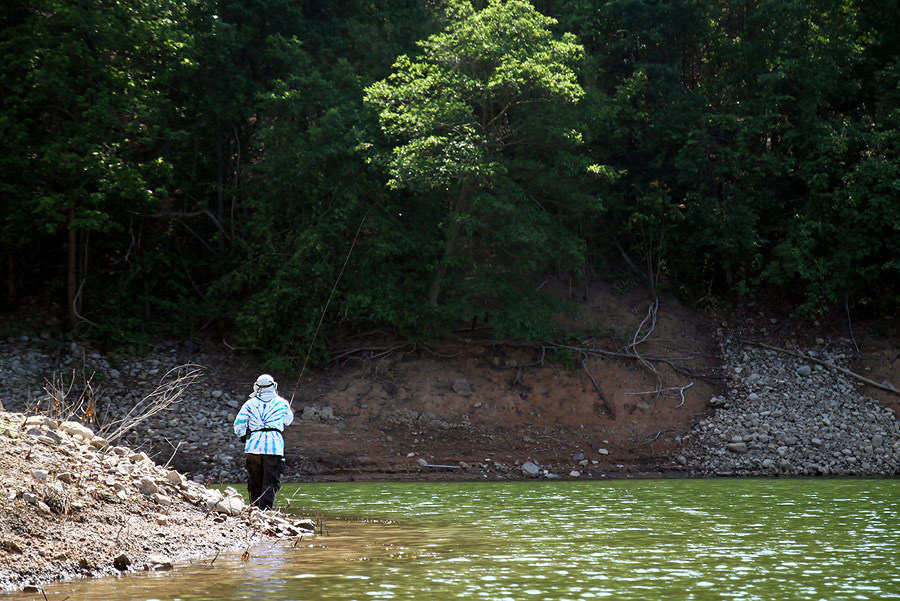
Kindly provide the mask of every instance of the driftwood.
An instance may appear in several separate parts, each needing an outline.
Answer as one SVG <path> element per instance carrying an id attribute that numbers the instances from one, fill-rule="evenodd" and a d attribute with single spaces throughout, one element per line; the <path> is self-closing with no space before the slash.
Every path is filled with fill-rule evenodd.
<path id="1" fill-rule="evenodd" d="M 879 383 L 857 373 L 829 362 L 794 351 L 779 347 L 759 342 L 749 341 L 743 341 L 744 343 L 764 348 L 796 357 L 819 364 L 853 378 L 873 387 L 900 395 L 900 391 L 891 382 Z"/>

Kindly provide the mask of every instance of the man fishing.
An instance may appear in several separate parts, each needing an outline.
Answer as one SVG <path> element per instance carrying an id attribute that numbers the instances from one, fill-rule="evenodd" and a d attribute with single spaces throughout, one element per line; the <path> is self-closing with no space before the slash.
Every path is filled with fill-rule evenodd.
<path id="1" fill-rule="evenodd" d="M 283 428 L 292 423 L 294 417 L 288 401 L 277 394 L 277 384 L 270 374 L 261 374 L 253 385 L 254 391 L 240 409 L 234 422 L 234 432 L 245 441 L 246 467 L 248 474 L 248 488 L 251 504 L 261 509 L 267 510 L 273 507 L 276 493 L 281 489 L 281 477 L 285 468 Z"/>

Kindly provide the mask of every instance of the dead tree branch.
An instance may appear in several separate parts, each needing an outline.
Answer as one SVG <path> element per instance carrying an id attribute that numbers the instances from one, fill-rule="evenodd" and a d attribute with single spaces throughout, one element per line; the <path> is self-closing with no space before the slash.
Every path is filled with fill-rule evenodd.
<path id="1" fill-rule="evenodd" d="M 191 384 L 202 375 L 202 367 L 194 364 L 185 364 L 171 369 L 162 377 L 158 386 L 149 394 L 136 403 L 123 417 L 116 419 L 100 428 L 99 433 L 112 444 L 126 433 L 148 419 L 179 401 L 181 397 Z"/>
<path id="2" fill-rule="evenodd" d="M 837 365 L 831 362 L 826 361 L 797 352 L 764 343 L 749 341 L 745 341 L 746 344 L 757 346 L 796 357 L 819 364 L 853 378 L 873 387 L 900 395 L 900 390 L 890 382 L 879 383 L 857 373 Z"/>
<path id="3" fill-rule="evenodd" d="M 678 386 L 663 388 L 657 390 L 638 392 L 628 392 L 623 394 L 630 395 L 648 395 L 653 394 L 658 396 L 662 392 L 667 391 L 678 390 L 682 401 L 674 408 L 679 408 L 684 404 L 686 400 L 683 392 L 694 385 L 694 381 L 690 383 L 684 386 Z"/>
<path id="4" fill-rule="evenodd" d="M 662 387 L 662 379 L 658 371 L 654 365 L 642 357 L 636 348 L 641 344 L 647 340 L 655 328 L 657 320 L 658 308 L 659 299 L 656 299 L 649 305 L 647 314 L 636 329 L 630 344 L 625 347 L 624 353 L 632 355 L 647 369 L 656 376 L 657 382 L 656 399 L 659 395 Z M 645 329 L 648 320 L 650 325 Z"/>

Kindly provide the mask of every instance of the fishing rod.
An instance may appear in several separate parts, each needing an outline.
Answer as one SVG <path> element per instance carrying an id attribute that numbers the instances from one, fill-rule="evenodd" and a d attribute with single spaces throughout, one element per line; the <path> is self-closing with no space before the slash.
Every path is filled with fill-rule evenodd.
<path id="1" fill-rule="evenodd" d="M 298 387 L 302 378 L 318 334 L 331 301 L 341 278 L 348 263 L 353 250 L 354 249 L 363 226 L 371 210 L 374 205 L 370 205 L 359 225 L 348 251 L 343 264 L 335 281 L 321 314 L 305 357 L 297 380 L 294 386 L 289 403 L 291 407 Z"/>

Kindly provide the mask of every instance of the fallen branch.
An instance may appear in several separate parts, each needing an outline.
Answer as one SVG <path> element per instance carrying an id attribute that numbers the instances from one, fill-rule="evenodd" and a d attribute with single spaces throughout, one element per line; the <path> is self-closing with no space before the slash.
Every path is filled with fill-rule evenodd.
<path id="1" fill-rule="evenodd" d="M 787 349 L 763 343 L 751 341 L 744 341 L 744 343 L 764 348 L 796 357 L 822 365 L 858 380 L 873 387 L 900 395 L 900 391 L 891 382 L 879 383 L 874 381 L 848 369 L 838 366 L 832 362 L 829 362 Z"/>
<path id="2" fill-rule="evenodd" d="M 650 391 L 636 392 L 627 392 L 623 394 L 630 395 L 643 395 L 658 394 L 664 391 L 677 390 L 679 391 L 681 398 L 681 402 L 675 408 L 681 407 L 685 402 L 684 390 L 688 389 L 694 385 L 694 381 L 684 386 L 679 387 L 677 386 L 665 388 L 657 390 Z"/>
<path id="3" fill-rule="evenodd" d="M 399 345 L 387 346 L 380 345 L 376 346 L 367 346 L 348 349 L 343 350 L 336 353 L 330 358 L 331 362 L 335 363 L 348 356 L 365 352 L 376 352 L 380 353 L 368 359 L 388 354 L 396 350 L 408 346 L 405 344 L 397 344 Z"/>
<path id="4" fill-rule="evenodd" d="M 553 441 L 559 444 L 565 445 L 577 450 L 577 447 L 567 442 L 553 437 L 548 435 L 539 435 L 539 437 L 548 439 Z"/>
<path id="5" fill-rule="evenodd" d="M 650 445 L 658 439 L 663 433 L 670 432 L 674 433 L 676 431 L 673 429 L 665 429 L 658 431 L 654 437 L 642 443 L 635 445 L 628 450 L 633 450 L 645 445 Z"/>
<path id="6" fill-rule="evenodd" d="M 640 324 L 635 332 L 631 343 L 625 347 L 625 351 L 633 348 L 647 340 L 654 330 L 657 321 L 658 307 L 658 299 L 648 306 L 648 312 Z M 638 338 L 648 320 L 650 321 L 650 325 L 649 329 L 645 331 L 644 335 L 638 341 Z"/>
<path id="7" fill-rule="evenodd" d="M 657 399 L 662 388 L 662 378 L 656 368 L 647 360 L 638 353 L 637 346 L 647 340 L 654 330 L 657 321 L 658 307 L 658 298 L 648 307 L 647 314 L 639 325 L 634 334 L 631 343 L 624 348 L 623 350 L 626 355 L 632 355 L 636 359 L 647 369 L 657 377 L 657 388 L 655 394 Z M 650 321 L 649 329 L 644 330 L 645 324 Z M 643 336 L 639 337 L 643 331 Z"/>

